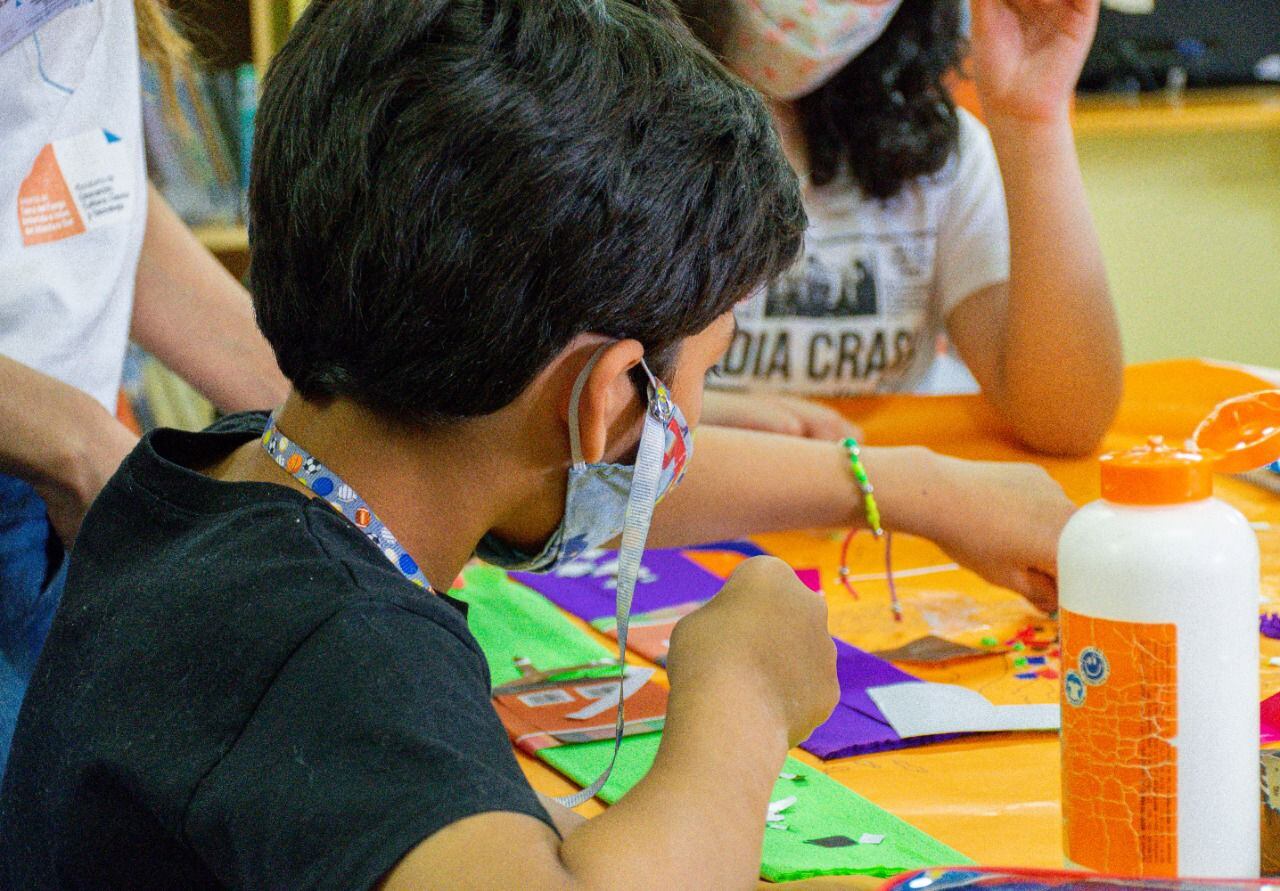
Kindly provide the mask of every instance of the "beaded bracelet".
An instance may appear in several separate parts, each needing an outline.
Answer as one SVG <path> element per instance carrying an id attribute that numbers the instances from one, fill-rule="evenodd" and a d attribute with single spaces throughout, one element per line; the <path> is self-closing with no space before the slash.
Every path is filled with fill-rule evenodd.
<path id="1" fill-rule="evenodd" d="M 881 525 L 880 513 L 874 495 L 874 490 L 861 459 L 861 448 L 854 438 L 846 438 L 841 443 L 848 453 L 852 473 L 863 496 L 866 516 L 869 527 L 877 539 L 884 535 L 884 531 Z"/>
<path id="2" fill-rule="evenodd" d="M 847 438 L 841 443 L 848 453 L 851 471 L 863 497 L 868 526 L 877 539 L 883 538 L 885 543 L 884 554 L 886 579 L 889 589 L 892 613 L 895 621 L 902 622 L 902 609 L 897 595 L 892 568 L 892 534 L 883 530 L 878 506 L 874 497 L 874 490 L 861 459 L 861 449 L 855 439 Z M 838 575 L 840 583 L 855 600 L 859 596 L 850 581 L 849 554 L 850 546 L 858 531 L 857 527 L 852 527 L 842 543 Z"/>

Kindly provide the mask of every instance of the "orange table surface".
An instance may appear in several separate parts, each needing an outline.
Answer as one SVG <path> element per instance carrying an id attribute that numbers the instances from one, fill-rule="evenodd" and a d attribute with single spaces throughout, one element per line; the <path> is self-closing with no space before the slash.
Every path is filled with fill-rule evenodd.
<path id="1" fill-rule="evenodd" d="M 965 740 L 825 762 L 797 749 L 791 754 L 984 865 L 1061 867 L 1059 752 L 1057 734 L 1008 734 L 970 737 Z M 903 537 L 894 543 L 894 565 L 907 618 L 901 627 L 889 621 L 887 588 L 881 580 L 859 582 L 856 602 L 836 582 L 840 531 L 822 530 L 758 536 L 759 545 L 799 567 L 819 567 L 828 598 L 832 635 L 874 649 L 914 635 L 926 626 L 965 639 L 1009 636 L 1035 615 L 1022 599 L 963 570 L 943 568 L 950 560 L 929 542 Z M 863 428 L 867 440 L 876 445 L 918 444 L 967 459 L 1035 461 L 1045 467 L 1081 505 L 1098 497 L 1097 458 L 1070 460 L 1050 459 L 1028 453 L 1007 436 L 979 396 L 931 397 L 906 395 L 831 402 Z M 1124 403 L 1102 451 L 1130 446 L 1156 433 L 1181 442 L 1217 402 L 1270 385 L 1240 368 L 1189 360 L 1135 366 L 1127 370 Z M 926 680 L 964 684 L 1000 703 L 1058 701 L 1056 679 L 1018 680 L 1011 653 L 926 668 L 903 666 Z M 1239 508 L 1257 529 L 1261 548 L 1264 600 L 1280 604 L 1280 497 L 1232 478 L 1219 478 L 1217 495 Z M 560 796 L 578 788 L 538 762 L 516 753 L 535 789 Z M 868 537 L 855 546 L 854 575 L 874 575 L 883 559 Z M 1280 642 L 1264 640 L 1261 670 L 1264 695 L 1280 690 L 1280 669 L 1267 667 L 1267 657 L 1280 656 Z M 594 800 L 578 809 L 586 816 L 600 812 L 602 806 Z"/>

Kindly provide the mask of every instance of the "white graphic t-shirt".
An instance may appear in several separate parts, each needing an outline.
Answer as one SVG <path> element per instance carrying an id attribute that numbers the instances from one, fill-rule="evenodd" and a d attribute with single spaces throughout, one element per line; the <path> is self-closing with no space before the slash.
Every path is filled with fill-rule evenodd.
<path id="1" fill-rule="evenodd" d="M 4 147 L 0 163 L 0 353 L 83 390 L 114 412 L 128 334 L 136 269 L 145 226 L 146 176 L 142 141 L 139 68 L 133 0 L 0 0 L 0 135 Z"/>
<path id="2" fill-rule="evenodd" d="M 947 315 L 966 297 L 1009 278 L 1009 234 L 1004 192 L 990 135 L 973 116 L 961 109 L 959 150 L 939 173 L 913 183 L 888 203 L 866 198 L 846 174 L 824 187 L 805 186 L 804 199 L 810 222 L 803 256 L 790 271 L 737 308 L 738 332 L 719 367 L 721 385 L 734 389 L 765 389 L 811 395 L 840 396 L 913 389 L 929 369 Z"/>

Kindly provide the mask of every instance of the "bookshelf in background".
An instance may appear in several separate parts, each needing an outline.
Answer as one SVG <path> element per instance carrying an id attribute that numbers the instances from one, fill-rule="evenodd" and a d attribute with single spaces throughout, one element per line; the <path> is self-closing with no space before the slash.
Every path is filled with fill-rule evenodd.
<path id="1" fill-rule="evenodd" d="M 195 144 L 172 131 L 148 135 L 157 148 L 149 159 L 154 180 L 208 248 L 238 277 L 248 265 L 248 237 L 242 221 L 254 111 L 261 77 L 292 24 L 306 7 L 306 0 L 168 0 L 179 25 L 195 47 L 202 71 L 194 88 L 206 97 L 217 129 L 212 135 L 195 128 Z M 230 175 L 225 183 L 218 181 L 214 155 L 224 153 Z"/>

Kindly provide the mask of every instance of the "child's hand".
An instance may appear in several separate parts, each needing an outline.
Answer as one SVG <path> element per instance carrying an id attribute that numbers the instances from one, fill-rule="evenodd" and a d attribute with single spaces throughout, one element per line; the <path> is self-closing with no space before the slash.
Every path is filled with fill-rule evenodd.
<path id="1" fill-rule="evenodd" d="M 937 523 L 927 534 L 955 560 L 993 583 L 1022 593 L 1037 607 L 1047 612 L 1057 609 L 1056 567 L 1058 538 L 1076 508 L 1056 482 L 1043 469 L 1035 465 L 969 461 L 941 458 L 939 462 L 940 489 L 934 495 L 939 506 Z"/>
<path id="2" fill-rule="evenodd" d="M 1064 120 L 1097 26 L 1100 0 L 971 0 L 973 18 L 972 55 L 974 74 L 987 117 L 1007 117 L 1033 124 Z"/>
<path id="3" fill-rule="evenodd" d="M 742 393 L 708 390 L 704 395 L 701 423 L 823 440 L 835 440 L 852 437 L 861 441 L 861 431 L 838 412 L 822 404 L 795 397 L 756 393 Z"/>
<path id="4" fill-rule="evenodd" d="M 790 566 L 774 557 L 754 557 L 739 565 L 716 598 L 675 625 L 667 663 L 673 694 L 696 691 L 700 684 L 705 694 L 723 700 L 720 685 L 751 688 L 752 696 L 777 716 L 791 747 L 802 741 L 830 714 L 839 696 L 834 646 L 827 628 L 826 600 L 801 583 Z"/>

